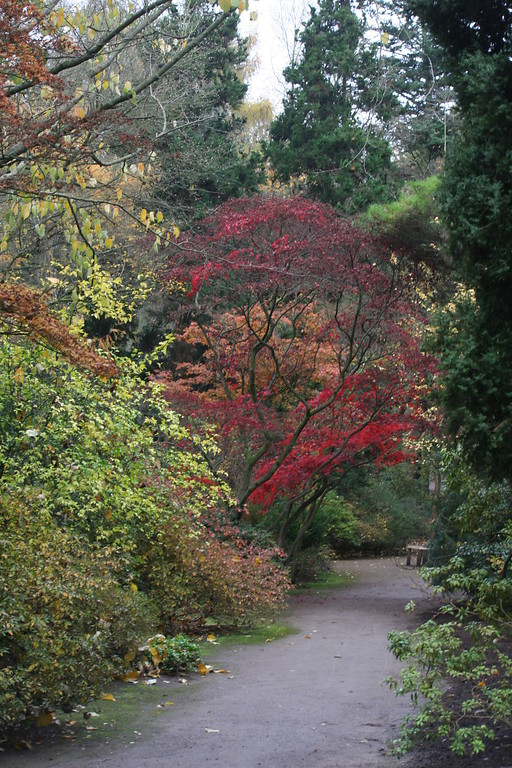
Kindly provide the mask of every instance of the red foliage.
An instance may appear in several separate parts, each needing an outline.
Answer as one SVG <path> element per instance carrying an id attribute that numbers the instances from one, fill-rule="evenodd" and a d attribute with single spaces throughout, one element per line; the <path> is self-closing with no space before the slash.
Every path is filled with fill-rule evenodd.
<path id="1" fill-rule="evenodd" d="M 434 361 L 419 350 L 423 320 L 415 292 L 416 275 L 412 274 L 403 255 L 391 252 L 378 240 L 362 232 L 327 206 L 300 199 L 260 199 L 231 201 L 202 222 L 196 234 L 182 236 L 171 251 L 167 276 L 168 286 L 176 301 L 174 319 L 191 351 L 190 362 L 178 365 L 172 378 L 168 376 L 168 395 L 200 430 L 203 419 L 214 423 L 222 436 L 225 464 L 241 507 L 250 499 L 267 509 L 277 495 L 300 495 L 335 473 L 361 462 L 393 463 L 404 459 L 403 438 L 426 424 L 420 407 L 428 376 L 435 371 Z"/>

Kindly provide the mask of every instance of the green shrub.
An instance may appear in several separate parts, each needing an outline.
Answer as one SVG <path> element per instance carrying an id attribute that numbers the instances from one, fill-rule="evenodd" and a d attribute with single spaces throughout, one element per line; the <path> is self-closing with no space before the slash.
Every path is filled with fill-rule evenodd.
<path id="1" fill-rule="evenodd" d="M 149 639 L 145 645 L 148 658 L 164 673 L 171 674 L 196 670 L 202 659 L 199 644 L 184 634 L 181 633 L 172 637 L 166 637 L 163 635 L 158 635 Z"/>
<path id="2" fill-rule="evenodd" d="M 147 599 L 128 588 L 122 589 L 115 579 L 114 564 L 108 551 L 93 551 L 71 533 L 61 530 L 46 512 L 40 510 L 36 499 L 28 502 L 17 496 L 4 494 L 0 499 L 0 736 L 5 737 L 40 714 L 58 709 L 68 710 L 98 694 L 113 674 L 121 670 L 123 654 L 147 634 L 157 616 Z"/>

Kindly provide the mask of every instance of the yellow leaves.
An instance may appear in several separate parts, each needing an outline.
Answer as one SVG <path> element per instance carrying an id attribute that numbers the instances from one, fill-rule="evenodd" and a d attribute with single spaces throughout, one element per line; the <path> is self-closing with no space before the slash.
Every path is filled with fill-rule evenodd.
<path id="1" fill-rule="evenodd" d="M 139 162 L 137 166 L 137 168 L 140 174 L 142 174 L 144 173 L 144 169 L 145 167 L 143 162 Z"/>
<path id="2" fill-rule="evenodd" d="M 22 366 L 20 366 L 15 370 L 14 375 L 14 380 L 18 383 L 23 383 L 25 378 L 24 373 Z"/>
<path id="3" fill-rule="evenodd" d="M 133 683 L 137 681 L 141 673 L 137 670 L 132 670 L 132 671 L 121 676 L 120 679 L 124 682 L 126 682 Z"/>
<path id="4" fill-rule="evenodd" d="M 381 41 L 386 47 L 389 43 L 390 37 L 389 33 L 385 32 L 383 33 L 381 33 Z"/>
<path id="5" fill-rule="evenodd" d="M 134 660 L 136 656 L 136 652 L 133 648 L 125 654 L 123 658 L 128 663 Z"/>
<path id="6" fill-rule="evenodd" d="M 30 216 L 31 210 L 31 203 L 21 204 L 21 214 L 23 219 L 25 220 Z"/>
<path id="7" fill-rule="evenodd" d="M 108 237 L 105 241 L 105 247 L 107 248 L 111 248 L 113 244 L 113 239 L 112 237 Z"/>
<path id="8" fill-rule="evenodd" d="M 122 188 L 118 188 L 116 194 L 118 202 L 120 200 L 121 200 L 123 193 L 121 189 Z"/>
<path id="9" fill-rule="evenodd" d="M 130 589 L 134 594 L 138 592 L 138 588 L 136 584 L 134 583 L 130 583 Z"/>
<path id="10" fill-rule="evenodd" d="M 210 670 L 209 669 L 207 665 L 201 662 L 202 663 L 198 664 L 197 671 L 199 674 L 204 676 L 208 674 Z"/>
<path id="11" fill-rule="evenodd" d="M 219 0 L 219 7 L 220 7 L 222 11 L 226 12 L 230 10 L 231 8 L 231 0 Z"/>
<path id="12" fill-rule="evenodd" d="M 75 108 L 73 112 L 75 117 L 79 119 L 84 119 L 86 115 L 86 110 L 82 107 L 75 107 Z"/>
<path id="13" fill-rule="evenodd" d="M 37 721 L 37 727 L 46 727 L 52 724 L 54 718 L 53 713 L 47 712 L 43 712 L 38 715 Z"/>
<path id="14" fill-rule="evenodd" d="M 160 211 L 158 211 L 156 215 L 156 219 L 157 223 L 163 222 L 162 221 L 164 217 L 162 212 Z"/>
<path id="15" fill-rule="evenodd" d="M 111 693 L 107 693 L 102 695 L 102 700 L 108 701 L 112 701 L 112 702 L 116 701 L 115 697 Z"/>
<path id="16" fill-rule="evenodd" d="M 147 211 L 146 209 L 142 209 L 140 213 L 140 218 L 143 223 L 145 223 L 147 218 Z"/>
<path id="17" fill-rule="evenodd" d="M 178 226 L 174 226 L 173 229 L 173 234 L 176 239 L 179 237 L 180 233 L 180 229 Z"/>

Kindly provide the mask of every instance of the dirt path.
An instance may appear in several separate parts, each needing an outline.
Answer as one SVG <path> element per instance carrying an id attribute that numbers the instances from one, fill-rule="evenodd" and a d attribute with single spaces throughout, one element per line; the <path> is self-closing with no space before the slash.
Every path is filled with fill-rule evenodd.
<path id="1" fill-rule="evenodd" d="M 410 623 L 402 608 L 411 599 L 422 600 L 421 583 L 414 570 L 401 568 L 392 560 L 339 562 L 338 568 L 354 576 L 354 584 L 341 590 L 305 594 L 294 598 L 290 622 L 299 630 L 297 634 L 259 646 L 235 646 L 216 649 L 212 664 L 229 669 L 231 673 L 192 677 L 186 687 L 175 682 L 153 686 L 151 709 L 154 715 L 139 726 L 127 723 L 127 731 L 113 740 L 66 743 L 51 747 L 40 747 L 29 753 L 5 755 L 0 761 L 5 767 L 44 768 L 208 768 L 301 768 L 397 768 L 398 760 L 385 754 L 386 742 L 395 735 L 408 703 L 397 699 L 380 681 L 398 668 L 387 649 L 387 632 L 394 627 L 407 627 Z M 168 698 L 176 702 L 172 707 L 161 707 Z"/>

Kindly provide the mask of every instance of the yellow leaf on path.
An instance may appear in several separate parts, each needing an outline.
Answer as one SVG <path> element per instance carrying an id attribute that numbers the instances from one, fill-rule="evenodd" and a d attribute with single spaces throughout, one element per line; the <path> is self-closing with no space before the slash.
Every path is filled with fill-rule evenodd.
<path id="1" fill-rule="evenodd" d="M 209 673 L 209 669 L 208 668 L 204 663 L 200 663 L 197 668 L 198 673 L 202 675 L 206 675 Z"/>
<path id="2" fill-rule="evenodd" d="M 213 634 L 208 634 L 206 639 L 207 639 L 208 642 L 215 642 L 216 640 L 216 636 Z"/>
<path id="3" fill-rule="evenodd" d="M 53 714 L 51 713 L 40 713 L 37 720 L 37 726 L 40 727 L 45 727 L 51 725 L 54 719 Z"/>
<path id="4" fill-rule="evenodd" d="M 138 670 L 133 670 L 123 675 L 122 675 L 120 679 L 125 682 L 132 682 L 138 679 L 140 674 Z"/>
<path id="5" fill-rule="evenodd" d="M 108 694 L 104 694 L 102 697 L 103 700 L 110 701 L 114 701 L 116 700 L 113 694 L 109 693 Z"/>
<path id="6" fill-rule="evenodd" d="M 170 701 L 166 701 L 165 703 L 165 707 L 167 707 L 174 706 L 174 702 Z"/>

